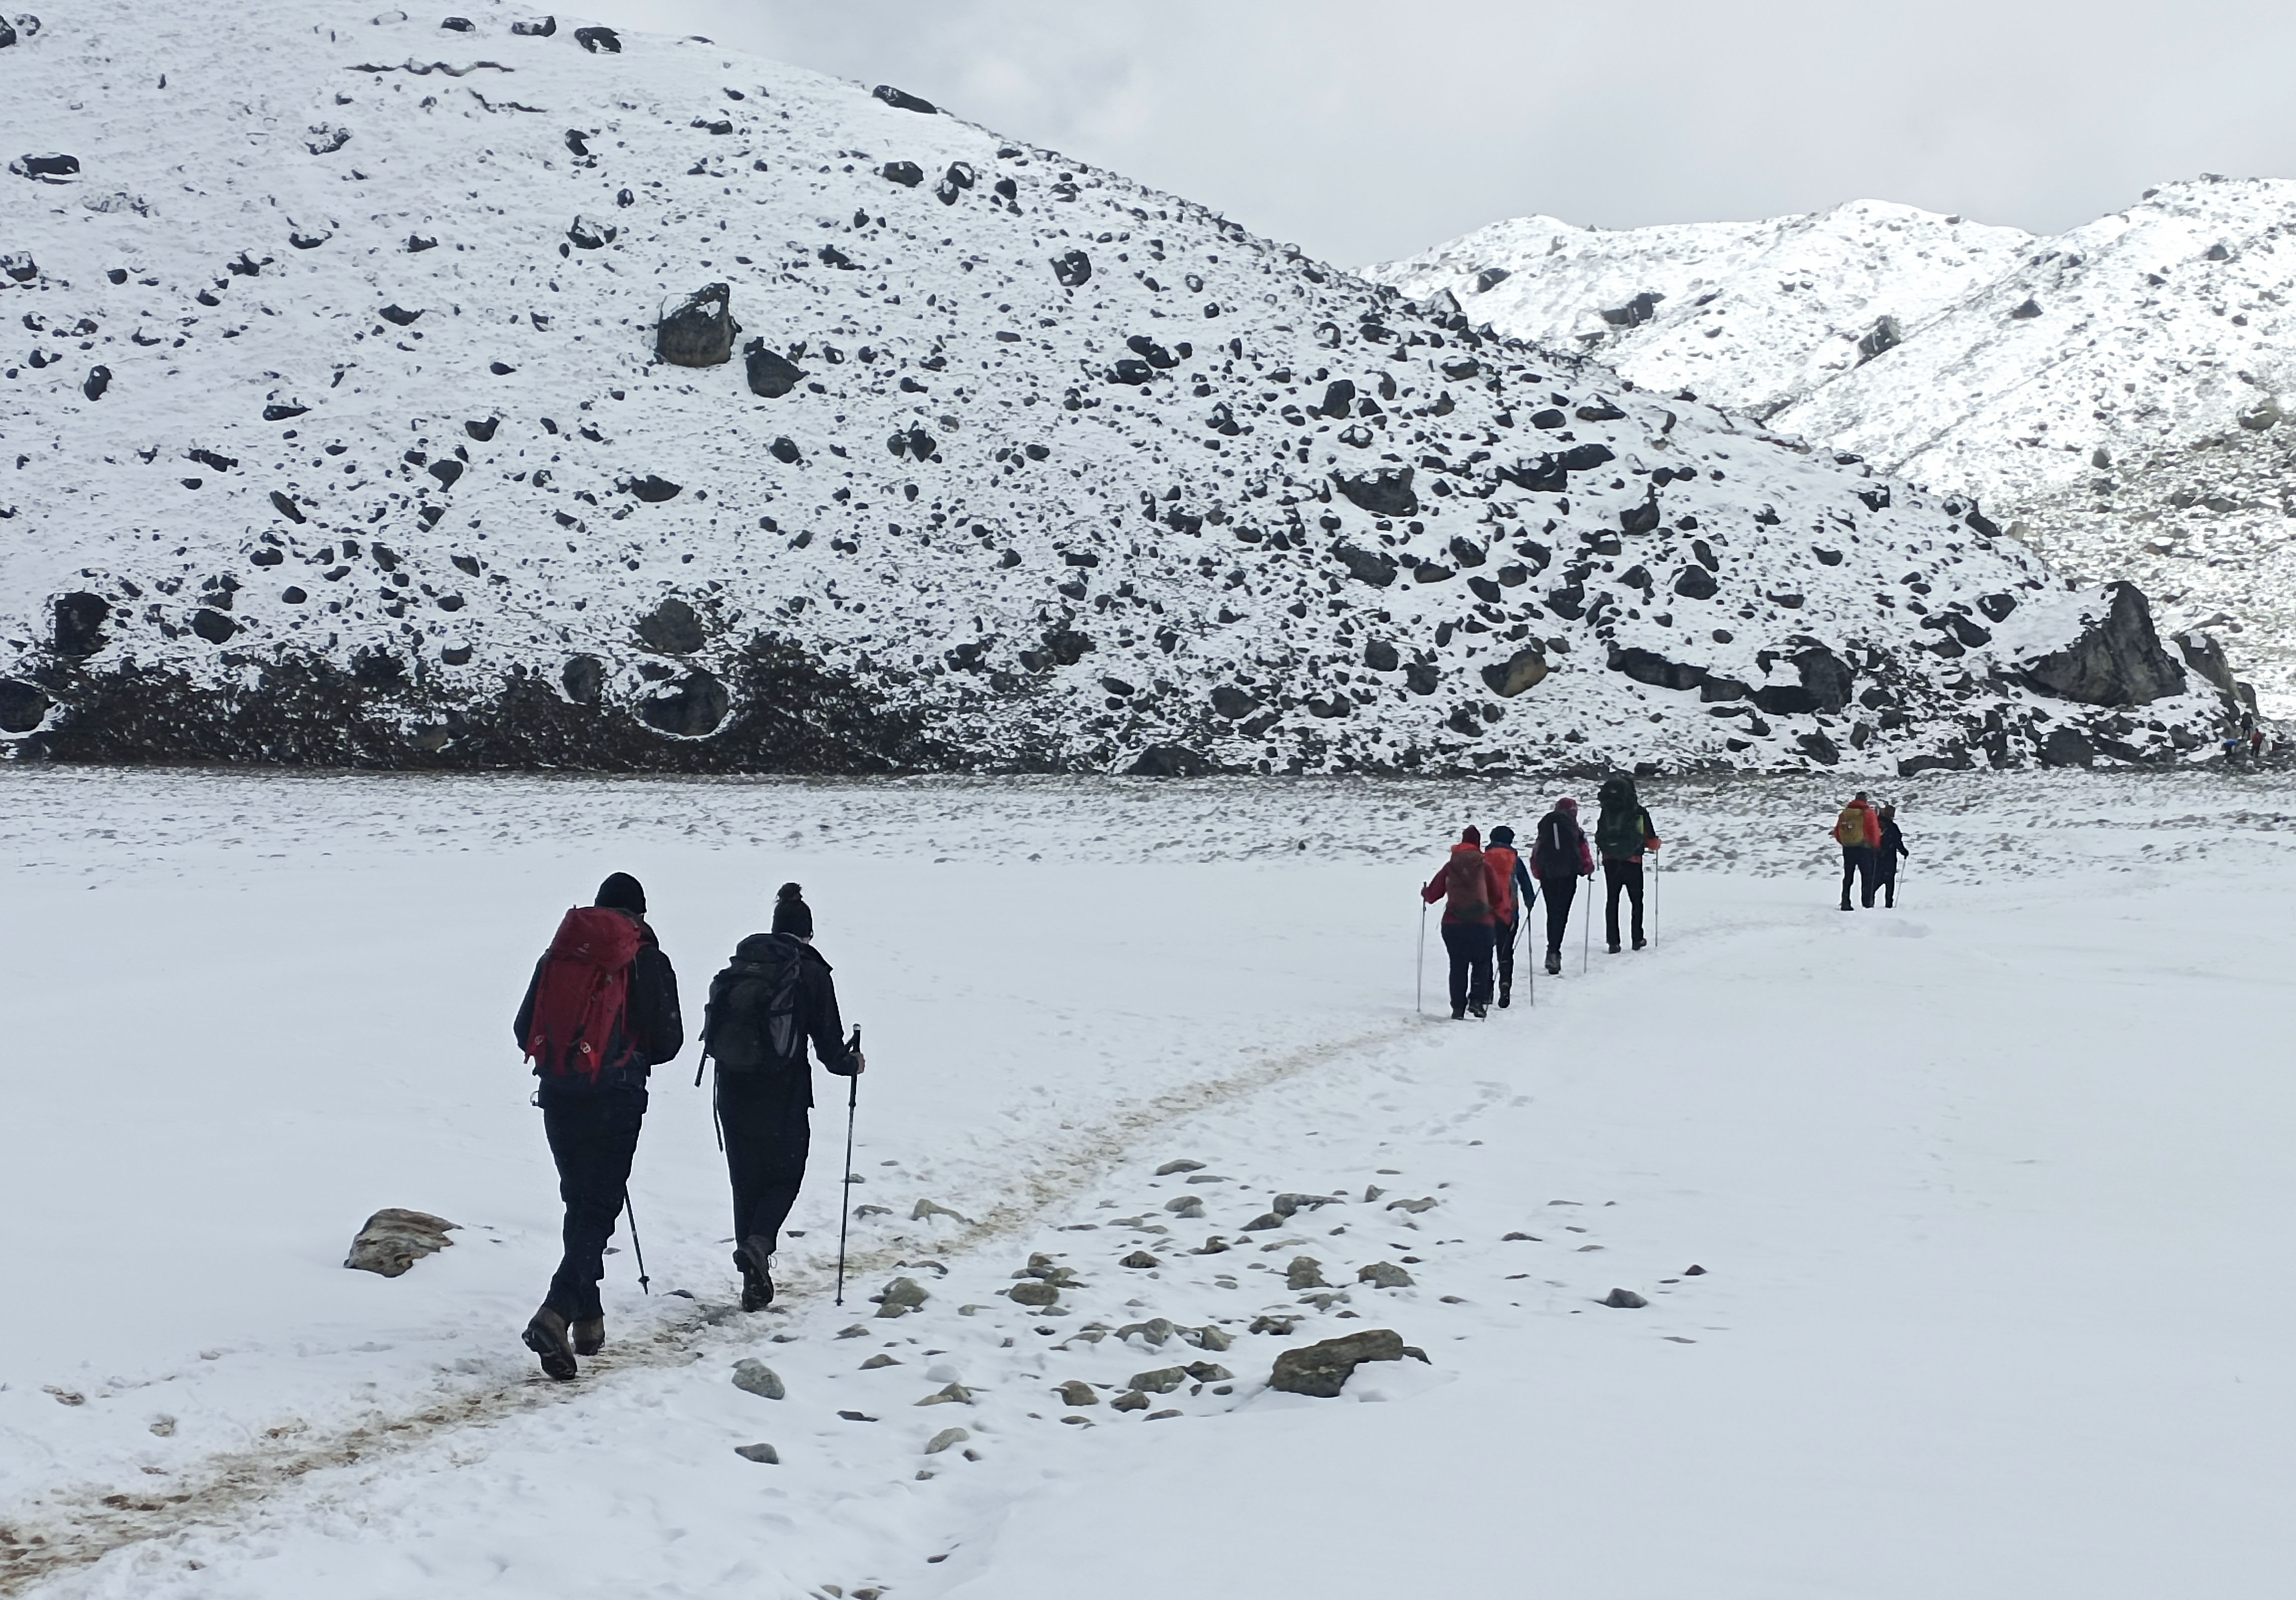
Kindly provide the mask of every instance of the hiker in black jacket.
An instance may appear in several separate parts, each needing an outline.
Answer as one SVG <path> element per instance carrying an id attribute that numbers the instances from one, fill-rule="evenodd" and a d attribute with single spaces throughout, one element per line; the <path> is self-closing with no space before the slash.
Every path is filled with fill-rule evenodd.
<path id="1" fill-rule="evenodd" d="M 1885 909 L 1893 909 L 1898 860 L 1911 856 L 1897 823 L 1894 805 L 1882 805 L 1877 816 L 1881 837 L 1879 845 L 1870 853 L 1874 883 L 1883 893 Z M 1872 903 L 1869 892 L 1866 904 Z"/>
<path id="2" fill-rule="evenodd" d="M 1578 817 L 1578 801 L 1567 796 L 1560 798 L 1539 825 L 1531 858 L 1531 869 L 1544 894 L 1547 910 L 1546 970 L 1551 976 L 1561 973 L 1561 950 L 1578 880 L 1593 876 L 1594 861 Z"/>
<path id="3" fill-rule="evenodd" d="M 781 1230 L 801 1187 L 808 1154 L 812 1080 L 805 1046 L 809 1038 L 823 1067 L 838 1076 L 857 1077 L 866 1067 L 863 1054 L 845 1041 L 830 965 L 812 946 L 814 918 L 797 883 L 780 889 L 769 934 L 751 935 L 740 943 L 728 967 L 713 980 L 703 1035 L 706 1056 L 716 1062 L 715 1096 L 733 1193 L 734 1261 L 742 1276 L 742 1309 L 752 1312 L 770 1305 L 775 1291 L 769 1271 Z M 850 1198 L 840 1186 L 840 1206 Z"/>
<path id="4" fill-rule="evenodd" d="M 558 946 L 539 959 L 513 1024 L 520 1047 L 533 1057 L 545 1135 L 557 1168 L 564 1208 L 562 1261 L 522 1338 L 554 1379 L 576 1376 L 576 1356 L 594 1354 L 603 1344 L 604 1327 L 599 1290 L 604 1250 L 626 1202 L 627 1180 L 648 1101 L 649 1070 L 676 1057 L 685 1041 L 675 971 L 644 918 L 647 901 L 638 879 L 617 871 L 600 886 L 594 905 L 634 926 L 635 952 L 624 969 L 624 1010 L 601 1051 L 562 1052 L 537 1033 L 537 995 Z M 594 1071 L 567 1057 L 583 1052 Z M 585 913 L 571 912 L 569 926 Z"/>

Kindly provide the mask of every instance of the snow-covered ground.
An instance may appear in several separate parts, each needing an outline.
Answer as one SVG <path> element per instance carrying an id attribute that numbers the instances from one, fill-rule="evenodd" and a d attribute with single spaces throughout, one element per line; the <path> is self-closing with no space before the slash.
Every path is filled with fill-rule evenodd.
<path id="1" fill-rule="evenodd" d="M 2288 1567 L 2288 1151 L 2296 1114 L 2282 1055 L 2292 792 L 2285 779 L 1937 775 L 1896 787 L 1915 855 L 1898 911 L 1835 912 L 1824 829 L 1842 794 L 1796 780 L 1653 786 L 1646 798 L 1668 842 L 1652 950 L 1578 966 L 1480 1025 L 1414 1015 L 1414 887 L 1458 821 L 1532 823 L 1547 795 L 1507 784 L 628 781 L 261 776 L 15 769 L 0 777 L 12 1108 L 0 1131 L 9 1312 L 0 1326 L 0 1590 L 53 1597 L 824 1595 L 1603 1593 L 1631 1596 L 2267 1595 Z M 751 1318 L 729 1310 L 722 1171 L 691 1072 L 662 1071 L 633 1188 L 655 1294 L 610 1259 L 610 1353 L 571 1386 L 542 1382 L 514 1337 L 555 1256 L 552 1178 L 506 1020 L 554 914 L 617 868 L 644 878 L 690 1000 L 784 878 L 803 881 L 873 1063 L 861 1101 L 855 1273 L 842 1310 L 830 1304 L 838 1110 L 824 1104 L 783 1307 Z M 1431 1359 L 1365 1367 L 1331 1401 L 1268 1392 L 1275 1351 L 1361 1327 L 1391 1327 Z M 460 1223 L 456 1245 L 393 1281 L 341 1269 L 348 1236 L 380 1205 L 427 1208 Z M 1055 1312 L 1031 1313 L 997 1294 L 1036 1251 L 1077 1270 Z M 1112 1409 L 1136 1374 L 1211 1363 L 1136 1411 Z M 868 1298 L 899 1275 L 931 1295 L 914 1316 L 879 1319 Z M 1246 1229 L 1283 1194 L 1337 1196 L 1269 1230 Z M 741 1359 L 781 1375 L 778 1402 L 732 1385 Z M 1358 1281 L 1375 1263 L 1402 1267 L 1408 1288 Z M 1302 1256 L 1330 1287 L 1285 1286 Z"/>

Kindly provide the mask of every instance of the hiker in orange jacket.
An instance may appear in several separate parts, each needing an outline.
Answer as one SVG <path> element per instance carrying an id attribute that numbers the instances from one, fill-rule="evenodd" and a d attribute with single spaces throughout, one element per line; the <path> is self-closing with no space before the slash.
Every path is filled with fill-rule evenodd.
<path id="1" fill-rule="evenodd" d="M 1853 910 L 1850 896 L 1853 880 L 1861 886 L 1863 906 L 1872 908 L 1875 891 L 1874 854 L 1882 842 L 1879 818 L 1866 794 L 1861 791 L 1841 811 L 1831 832 L 1843 852 L 1841 910 Z"/>
<path id="2" fill-rule="evenodd" d="M 1480 830 L 1469 825 L 1446 862 L 1422 892 L 1426 903 L 1446 902 L 1440 932 L 1449 956 L 1449 993 L 1452 1019 L 1463 1020 L 1471 1010 L 1478 1019 L 1484 1017 L 1492 996 L 1495 909 L 1505 902 L 1513 888 L 1480 849 Z"/>
<path id="3" fill-rule="evenodd" d="M 1496 1005 L 1503 1009 L 1510 1007 L 1516 941 L 1538 894 L 1537 886 L 1514 847 L 1515 835 L 1509 826 L 1494 827 L 1485 857 L 1496 880 L 1508 885 L 1494 902 L 1494 944 L 1497 983 Z"/>

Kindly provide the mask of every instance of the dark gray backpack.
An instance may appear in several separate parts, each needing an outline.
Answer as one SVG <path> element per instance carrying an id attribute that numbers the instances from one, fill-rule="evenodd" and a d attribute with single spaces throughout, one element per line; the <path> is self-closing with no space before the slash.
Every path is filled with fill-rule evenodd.
<path id="1" fill-rule="evenodd" d="M 800 1006 L 803 946 L 791 935 L 755 935 L 742 942 L 726 967 L 712 979 L 702 1035 L 705 1052 L 725 1070 L 738 1072 L 760 1070 L 804 1060 L 804 1036 Z"/>

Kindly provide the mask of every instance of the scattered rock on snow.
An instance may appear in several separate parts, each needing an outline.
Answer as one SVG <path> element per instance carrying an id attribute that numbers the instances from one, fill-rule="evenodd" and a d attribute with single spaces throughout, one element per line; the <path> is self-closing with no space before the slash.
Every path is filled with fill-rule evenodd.
<path id="1" fill-rule="evenodd" d="M 1136 1390 L 1126 1393 L 1111 1403 L 1112 1410 L 1120 1411 L 1147 1410 L 1151 1403 L 1145 1393 Z"/>
<path id="2" fill-rule="evenodd" d="M 676 365 L 699 368 L 725 363 L 731 359 L 734 340 L 741 330 L 730 309 L 730 289 L 725 282 L 714 282 L 691 294 L 661 314 L 657 328 L 657 353 L 660 360 Z"/>
<path id="3" fill-rule="evenodd" d="M 1050 1283 L 1034 1280 L 1013 1283 L 1004 1293 L 1015 1303 L 1036 1308 L 1050 1307 L 1058 1302 L 1060 1292 L 1057 1286 Z"/>
<path id="4" fill-rule="evenodd" d="M 392 1278 L 407 1271 L 416 1260 L 446 1248 L 453 1242 L 446 1235 L 459 1227 L 435 1215 L 400 1208 L 386 1208 L 372 1214 L 355 1238 L 343 1265 Z"/>
<path id="5" fill-rule="evenodd" d="M 969 1440 L 972 1436 L 966 1428 L 956 1426 L 941 1430 L 933 1436 L 924 1448 L 923 1453 L 931 1455 L 940 1453 L 957 1444 Z"/>
<path id="6" fill-rule="evenodd" d="M 1323 1398 L 1337 1397 L 1356 1368 L 1365 1361 L 1397 1360 L 1410 1353 L 1426 1360 L 1424 1354 L 1405 1345 L 1398 1334 L 1388 1329 L 1369 1329 L 1281 1352 L 1275 1362 L 1269 1386 L 1282 1392 Z"/>
<path id="7" fill-rule="evenodd" d="M 1135 1374 L 1129 1382 L 1132 1391 L 1147 1393 L 1165 1393 L 1169 1392 L 1189 1380 L 1190 1375 L 1187 1367 L 1177 1366 Z"/>
<path id="8" fill-rule="evenodd" d="M 780 1458 L 775 1447 L 769 1443 L 761 1442 L 734 1447 L 734 1453 L 745 1459 L 757 1464 L 779 1465 Z"/>
<path id="9" fill-rule="evenodd" d="M 1381 1262 L 1365 1266 L 1359 1269 L 1357 1280 L 1370 1284 L 1376 1288 L 1398 1288 L 1413 1286 L 1414 1280 L 1406 1269 L 1391 1263 Z"/>
<path id="10" fill-rule="evenodd" d="M 1070 1380 L 1058 1385 L 1056 1391 L 1064 1404 L 1071 1407 L 1079 1408 L 1099 1404 L 1099 1397 L 1089 1384 L 1079 1380 Z"/>
<path id="11" fill-rule="evenodd" d="M 910 1220 L 925 1220 L 934 1216 L 944 1216 L 962 1224 L 971 1225 L 971 1219 L 953 1209 L 941 1205 L 928 1198 L 921 1197 L 915 1204 L 911 1213 Z"/>
<path id="12" fill-rule="evenodd" d="M 1620 1287 L 1615 1287 L 1599 1302 L 1606 1306 L 1616 1309 L 1640 1309 L 1647 1306 L 1648 1301 L 1638 1293 Z"/>
<path id="13" fill-rule="evenodd" d="M 766 346 L 762 339 L 752 339 L 744 348 L 746 381 L 752 393 L 765 398 L 777 398 L 788 394 L 805 378 L 806 373 L 792 363 Z"/>
<path id="14" fill-rule="evenodd" d="M 1160 1259 L 1144 1251 L 1136 1250 L 1122 1259 L 1119 1264 L 1125 1268 L 1139 1269 L 1152 1269 L 1161 1266 Z"/>
<path id="15" fill-rule="evenodd" d="M 1330 1286 L 1321 1274 L 1320 1262 L 1313 1258 L 1303 1255 L 1293 1259 L 1287 1269 L 1286 1280 L 1288 1290 L 1297 1291 Z"/>
<path id="16" fill-rule="evenodd" d="M 1205 1163 L 1183 1158 L 1168 1162 L 1156 1170 L 1156 1176 L 1168 1176 L 1196 1171 L 1204 1170 Z"/>
<path id="17" fill-rule="evenodd" d="M 870 1297 L 879 1304 L 878 1318 L 896 1318 L 920 1310 L 930 1297 L 926 1290 L 913 1279 L 906 1277 L 899 1277 L 893 1279 L 881 1294 Z"/>
<path id="18" fill-rule="evenodd" d="M 941 1389 L 916 1402 L 919 1407 L 947 1403 L 972 1404 L 972 1395 L 970 1390 L 959 1383 L 950 1382 Z"/>
<path id="19" fill-rule="evenodd" d="M 2106 615 L 2090 622 L 2070 645 L 2023 665 L 2025 681 L 2040 692 L 2085 704 L 2102 706 L 2142 706 L 2161 697 L 2183 692 L 2185 683 L 2184 670 L 2161 648 L 2144 595 L 2129 583 L 2106 584 Z"/>
<path id="20" fill-rule="evenodd" d="M 731 1380 L 735 1387 L 765 1399 L 779 1400 L 786 1397 L 784 1383 L 773 1369 L 753 1358 L 745 1358 L 736 1362 Z"/>

